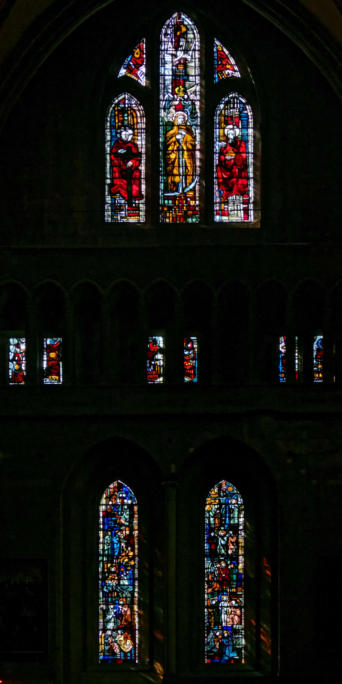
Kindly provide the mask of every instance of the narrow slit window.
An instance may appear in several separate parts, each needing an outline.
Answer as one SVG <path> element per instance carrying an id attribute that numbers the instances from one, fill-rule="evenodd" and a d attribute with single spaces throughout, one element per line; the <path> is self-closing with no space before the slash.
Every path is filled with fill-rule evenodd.
<path id="1" fill-rule="evenodd" d="M 222 480 L 211 489 L 206 500 L 205 511 L 205 663 L 225 664 L 244 663 L 244 513 L 243 500 L 237 489 L 229 482 Z"/>
<path id="2" fill-rule="evenodd" d="M 298 336 L 294 336 L 293 341 L 293 357 L 290 352 L 290 360 L 289 357 L 289 345 L 291 348 L 291 339 L 286 336 L 280 336 L 278 339 L 278 378 L 280 383 L 286 383 L 288 380 L 289 365 L 292 357 L 292 367 L 294 370 L 294 380 L 297 382 L 301 381 L 303 376 L 303 353 L 301 344 Z"/>
<path id="3" fill-rule="evenodd" d="M 24 385 L 26 381 L 26 338 L 22 337 L 14 337 L 8 339 L 8 369 L 9 385 Z"/>
<path id="4" fill-rule="evenodd" d="M 315 335 L 313 343 L 313 379 L 314 383 L 323 383 L 323 362 L 324 356 L 323 335 Z"/>
<path id="5" fill-rule="evenodd" d="M 294 340 L 295 344 L 295 377 L 296 381 L 301 381 L 303 376 L 303 356 L 302 345 L 300 344 L 299 337 L 295 336 Z"/>
<path id="6" fill-rule="evenodd" d="M 162 223 L 191 223 L 199 221 L 199 179 L 200 157 L 200 43 L 198 31 L 192 20 L 182 12 L 177 12 L 165 24 L 161 33 L 160 58 L 160 152 L 161 156 L 160 177 L 160 219 Z"/>
<path id="7" fill-rule="evenodd" d="M 99 663 L 138 663 L 138 509 L 136 497 L 128 486 L 118 479 L 105 490 L 101 499 L 99 510 Z"/>
<path id="8" fill-rule="evenodd" d="M 56 338 L 44 338 L 43 359 L 43 380 L 44 384 L 50 384 L 57 385 L 62 384 L 63 380 L 62 344 L 62 338 L 58 337 Z"/>
<path id="9" fill-rule="evenodd" d="M 189 383 L 197 383 L 198 379 L 198 341 L 197 337 L 184 337 L 184 382 Z"/>
<path id="10" fill-rule="evenodd" d="M 280 336 L 279 339 L 279 363 L 278 367 L 279 375 L 279 383 L 287 383 L 287 372 L 286 343 L 287 339 L 286 336 Z"/>
<path id="11" fill-rule="evenodd" d="M 160 336 L 152 336 L 148 338 L 147 353 L 147 384 L 155 384 L 164 383 L 165 359 L 164 337 Z"/>

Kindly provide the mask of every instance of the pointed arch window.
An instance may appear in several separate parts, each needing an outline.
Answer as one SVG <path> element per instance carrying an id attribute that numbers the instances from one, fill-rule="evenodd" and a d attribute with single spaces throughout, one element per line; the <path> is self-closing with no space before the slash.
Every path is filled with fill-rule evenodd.
<path id="1" fill-rule="evenodd" d="M 211 39 L 212 83 L 206 83 L 201 55 L 209 39 L 205 34 L 201 35 L 192 17 L 178 10 L 165 22 L 160 32 L 159 65 L 151 64 L 152 40 L 142 37 L 130 52 L 117 73 L 118 78 L 129 77 L 133 91 L 150 84 L 147 78 L 148 69 L 155 74 L 158 70 L 159 90 L 159 105 L 156 111 L 155 85 L 144 92 L 144 105 L 148 102 L 150 136 L 146 144 L 145 112 L 137 98 L 130 92 L 124 92 L 112 102 L 106 125 L 106 207 L 105 218 L 107 222 L 144 223 L 146 216 L 159 216 L 160 224 L 219 223 L 238 225 L 257 224 L 254 169 L 254 120 L 251 103 L 237 90 L 237 84 L 245 90 L 251 90 L 251 80 L 247 69 L 237 62 L 226 45 L 216 37 Z M 148 183 L 148 200 L 145 187 L 146 163 L 153 181 Z M 159 210 L 157 206 L 157 193 L 153 191 L 153 183 L 158 176 Z M 209 121 L 211 107 L 209 102 L 214 102 L 216 107 L 213 119 Z M 205 168 L 213 167 L 213 176 L 204 178 Z M 205 118 L 209 123 L 204 131 L 203 122 Z M 155 152 L 159 148 L 159 164 Z M 206 165 L 205 159 L 214 161 Z"/>
<path id="2" fill-rule="evenodd" d="M 217 107 L 215 116 L 214 139 L 215 156 L 214 181 L 215 195 L 214 208 L 216 221 L 226 222 L 231 221 L 241 222 L 253 220 L 253 122 L 252 111 L 246 100 L 237 93 L 232 93 L 223 99 Z"/>
<path id="3" fill-rule="evenodd" d="M 99 510 L 99 663 L 113 663 L 138 662 L 138 509 L 136 497 L 128 486 L 118 479 L 105 490 L 101 499 Z"/>
<path id="4" fill-rule="evenodd" d="M 242 497 L 234 485 L 229 482 L 222 480 L 212 487 L 206 500 L 205 511 L 205 663 L 244 664 L 244 509 Z"/>
<path id="5" fill-rule="evenodd" d="M 145 117 L 143 108 L 137 99 L 130 94 L 126 92 L 116 97 L 109 111 L 106 124 L 106 220 L 110 222 L 141 223 L 145 222 Z"/>

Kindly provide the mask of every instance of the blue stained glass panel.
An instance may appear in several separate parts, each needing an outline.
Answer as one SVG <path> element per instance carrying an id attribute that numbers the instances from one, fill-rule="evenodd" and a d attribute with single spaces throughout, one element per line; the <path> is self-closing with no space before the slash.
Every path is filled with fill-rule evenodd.
<path id="1" fill-rule="evenodd" d="M 244 663 L 244 513 L 243 500 L 237 489 L 229 482 L 222 480 L 211 489 L 206 500 L 205 511 L 205 663 L 210 663 L 225 664 Z"/>
<path id="2" fill-rule="evenodd" d="M 123 663 L 127 661 L 134 663 L 138 663 L 138 510 L 136 497 L 128 486 L 118 479 L 106 489 L 101 499 L 99 511 L 99 663 Z"/>

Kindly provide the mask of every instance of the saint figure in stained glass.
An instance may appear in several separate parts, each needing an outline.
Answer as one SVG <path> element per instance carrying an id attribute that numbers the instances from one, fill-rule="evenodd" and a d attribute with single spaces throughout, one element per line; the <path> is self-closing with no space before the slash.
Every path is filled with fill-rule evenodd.
<path id="1" fill-rule="evenodd" d="M 135 47 L 130 55 L 126 59 L 123 64 L 118 74 L 118 77 L 128 76 L 138 81 L 141 85 L 145 85 L 146 81 L 146 73 L 145 54 L 146 52 L 145 39 L 142 39 Z"/>
<path id="2" fill-rule="evenodd" d="M 14 338 L 10 338 L 8 342 L 8 362 L 9 384 L 12 385 L 24 385 L 26 376 L 26 339 L 21 337 Z"/>
<path id="3" fill-rule="evenodd" d="M 164 367 L 165 363 L 164 356 L 164 338 L 161 336 L 154 336 L 148 338 L 147 353 L 147 383 L 149 384 L 164 383 Z"/>
<path id="4" fill-rule="evenodd" d="M 200 104 L 199 37 L 197 30 L 193 22 L 183 12 L 178 12 L 167 21 L 162 30 L 160 54 L 160 131 L 161 161 L 160 191 L 161 199 L 161 221 L 169 223 L 180 222 L 197 222 L 199 218 L 199 143 L 200 131 L 199 126 Z"/>
<path id="5" fill-rule="evenodd" d="M 214 41 L 214 79 L 215 83 L 225 78 L 236 77 L 240 77 L 240 73 L 238 68 L 234 60 L 228 50 L 216 39 Z"/>
<path id="6" fill-rule="evenodd" d="M 145 202 L 144 198 L 145 178 L 145 122 L 143 109 L 136 99 L 127 92 L 115 99 L 109 114 L 106 133 L 107 156 L 106 213 L 106 220 L 116 222 L 143 222 L 145 215 Z"/>
<path id="7" fill-rule="evenodd" d="M 253 217 L 253 133 L 252 112 L 245 99 L 234 93 L 223 99 L 217 108 L 215 118 L 215 184 L 215 220 L 220 222 L 241 221 L 251 221 Z"/>
<path id="8" fill-rule="evenodd" d="M 197 383 L 198 377 L 198 342 L 197 337 L 184 337 L 184 382 Z"/>
<path id="9" fill-rule="evenodd" d="M 111 484 L 105 491 L 100 502 L 99 537 L 99 661 L 110 663 L 138 662 L 138 511 L 136 499 L 131 489 L 125 484 L 118 480 Z"/>
<path id="10" fill-rule="evenodd" d="M 211 490 L 206 500 L 205 511 L 205 663 L 231 664 L 244 662 L 244 517 L 243 500 L 237 489 L 230 483 L 224 480 L 215 485 Z"/>
<path id="11" fill-rule="evenodd" d="M 43 362 L 44 380 L 44 384 L 62 384 L 62 338 L 44 338 Z"/>

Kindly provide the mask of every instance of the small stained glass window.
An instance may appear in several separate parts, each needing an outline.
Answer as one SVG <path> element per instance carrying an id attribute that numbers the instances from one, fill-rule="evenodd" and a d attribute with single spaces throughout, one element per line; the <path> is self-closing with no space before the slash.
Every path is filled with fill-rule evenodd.
<path id="1" fill-rule="evenodd" d="M 281 336 L 279 339 L 279 382 L 284 384 L 287 380 L 286 365 L 286 336 Z"/>
<path id="2" fill-rule="evenodd" d="M 191 223 L 199 221 L 199 178 L 200 156 L 200 44 L 198 31 L 192 20 L 182 12 L 176 12 L 165 24 L 161 33 L 160 62 L 160 150 L 161 156 L 160 179 L 160 219 L 162 223 Z"/>
<path id="3" fill-rule="evenodd" d="M 24 385 L 26 380 L 26 338 L 20 337 L 9 338 L 8 345 L 8 362 L 9 384 L 12 385 Z"/>
<path id="4" fill-rule="evenodd" d="M 55 338 L 44 338 L 43 361 L 44 384 L 50 384 L 57 385 L 62 384 L 63 380 L 62 363 L 62 338 L 59 337 Z"/>
<path id="5" fill-rule="evenodd" d="M 198 379 L 198 342 L 197 337 L 184 337 L 184 382 L 197 383 Z"/>
<path id="6" fill-rule="evenodd" d="M 105 220 L 109 222 L 136 223 L 145 221 L 145 117 L 143 108 L 136 98 L 128 93 L 123 93 L 115 99 L 109 112 L 106 125 L 106 197 Z"/>
<path id="7" fill-rule="evenodd" d="M 253 220 L 253 197 L 254 193 L 253 166 L 253 120 L 252 111 L 246 100 L 235 92 L 222 99 L 216 110 L 214 130 L 214 219 L 218 222 L 244 222 Z"/>
<path id="8" fill-rule="evenodd" d="M 165 354 L 164 343 L 164 337 L 160 336 L 152 336 L 148 338 L 147 353 L 147 383 L 149 384 L 164 383 Z"/>
<path id="9" fill-rule="evenodd" d="M 313 343 L 313 379 L 314 383 L 323 383 L 323 360 L 324 356 L 323 335 L 315 335 Z"/>
<path id="10" fill-rule="evenodd" d="M 288 349 L 291 339 L 286 336 L 280 336 L 278 343 L 278 377 L 280 383 L 286 383 L 288 380 L 289 365 L 288 364 L 288 355 L 289 351 Z M 294 368 L 294 381 L 301 381 L 303 373 L 303 356 L 302 347 L 298 336 L 293 337 L 294 344 L 293 349 L 294 359 L 292 356 L 292 368 Z"/>
<path id="11" fill-rule="evenodd" d="M 141 85 L 145 86 L 146 82 L 146 42 L 143 38 L 134 48 L 131 54 L 127 57 L 119 71 L 118 77 L 128 76 L 138 81 Z"/>
<path id="12" fill-rule="evenodd" d="M 123 663 L 127 661 L 134 663 L 138 663 L 138 509 L 136 497 L 127 485 L 119 480 L 112 483 L 105 491 L 101 499 L 99 511 L 99 663 Z"/>
<path id="13" fill-rule="evenodd" d="M 228 50 L 216 39 L 214 41 L 214 82 L 216 83 L 221 80 L 226 78 L 235 77 L 240 77 L 240 73 L 238 68 L 234 60 Z"/>
<path id="14" fill-rule="evenodd" d="M 244 663 L 244 510 L 242 498 L 236 487 L 223 479 L 211 489 L 206 500 L 205 511 L 205 662 L 223 664 Z"/>

